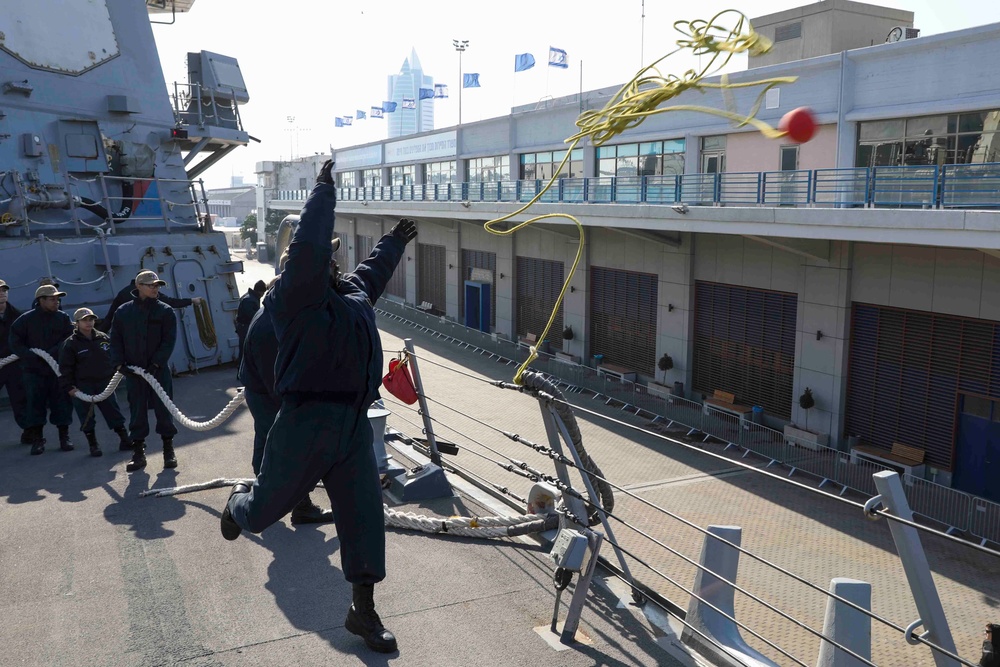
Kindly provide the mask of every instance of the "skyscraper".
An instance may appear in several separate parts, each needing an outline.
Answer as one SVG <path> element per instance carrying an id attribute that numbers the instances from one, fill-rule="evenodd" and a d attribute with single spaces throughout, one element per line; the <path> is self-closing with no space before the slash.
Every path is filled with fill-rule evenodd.
<path id="1" fill-rule="evenodd" d="M 384 115 L 388 122 L 388 137 L 393 138 L 433 130 L 434 126 L 434 99 L 419 99 L 419 88 L 433 88 L 433 78 L 424 74 L 419 60 L 414 48 L 409 58 L 403 61 L 399 74 L 388 76 L 388 94 L 386 99 L 396 103 L 396 112 Z M 414 100 L 416 108 L 405 108 L 403 99 Z"/>

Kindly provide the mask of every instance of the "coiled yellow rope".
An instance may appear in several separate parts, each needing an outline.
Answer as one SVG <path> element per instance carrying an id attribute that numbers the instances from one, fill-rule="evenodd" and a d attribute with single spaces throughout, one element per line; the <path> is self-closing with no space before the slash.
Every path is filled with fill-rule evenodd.
<path id="1" fill-rule="evenodd" d="M 720 72 L 736 54 L 747 52 L 752 55 L 762 55 L 770 50 L 771 42 L 755 31 L 746 16 L 735 10 L 724 10 L 708 20 L 678 21 L 673 26 L 684 36 L 676 41 L 677 48 L 642 69 L 612 97 L 602 109 L 583 111 L 575 123 L 579 131 L 565 140 L 569 146 L 561 163 L 544 187 L 527 203 L 511 213 L 486 222 L 484 227 L 487 232 L 501 236 L 510 235 L 531 224 L 547 219 L 564 218 L 573 222 L 579 230 L 579 243 L 575 258 L 544 329 L 526 360 L 516 371 L 513 381 L 522 385 L 522 374 L 537 357 L 537 347 L 546 340 L 583 254 L 585 245 L 584 228 L 576 217 L 564 213 L 551 213 L 532 217 L 505 230 L 495 228 L 498 224 L 522 214 L 538 201 L 555 183 L 577 145 L 588 136 L 595 146 L 600 146 L 629 129 L 636 127 L 649 116 L 674 111 L 685 111 L 712 114 L 732 121 L 737 127 L 752 126 L 769 138 L 779 138 L 787 134 L 756 118 L 767 91 L 776 85 L 794 82 L 798 77 L 777 77 L 735 84 L 724 75 L 718 83 L 708 83 L 703 80 Z M 721 89 L 729 110 L 693 105 L 676 105 L 661 107 L 662 104 L 688 90 L 704 91 L 710 89 Z M 681 76 L 661 74 L 657 67 L 671 56 L 686 49 L 695 55 L 712 55 L 707 64 L 699 70 L 690 69 Z M 740 114 L 734 108 L 730 96 L 734 88 L 762 87 L 748 114 Z M 724 27 L 722 21 L 734 18 L 732 27 Z"/>

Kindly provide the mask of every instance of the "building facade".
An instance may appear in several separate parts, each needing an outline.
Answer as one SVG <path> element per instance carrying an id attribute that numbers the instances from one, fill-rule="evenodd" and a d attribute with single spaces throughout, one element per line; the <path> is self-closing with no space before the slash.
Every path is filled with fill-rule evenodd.
<path id="1" fill-rule="evenodd" d="M 434 98 L 420 99 L 419 92 L 421 88 L 434 89 L 433 78 L 424 73 L 419 59 L 414 49 L 409 57 L 403 63 L 398 74 L 388 76 L 387 99 L 397 105 L 394 112 L 385 114 L 388 130 L 388 137 L 393 138 L 434 130 Z M 403 101 L 412 100 L 413 108 Z"/>

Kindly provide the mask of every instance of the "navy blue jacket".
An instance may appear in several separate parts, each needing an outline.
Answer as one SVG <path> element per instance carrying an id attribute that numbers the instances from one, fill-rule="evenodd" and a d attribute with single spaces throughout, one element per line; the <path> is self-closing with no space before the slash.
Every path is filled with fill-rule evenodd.
<path id="1" fill-rule="evenodd" d="M 237 377 L 247 390 L 269 398 L 276 407 L 280 407 L 281 399 L 275 391 L 275 364 L 278 352 L 278 343 L 272 322 L 266 309 L 260 309 L 254 316 L 249 326 L 244 345 L 243 353 Z"/>
<path id="2" fill-rule="evenodd" d="M 23 313 L 8 302 L 5 312 L 0 317 L 0 359 L 7 357 L 12 353 L 10 347 L 9 338 L 10 330 L 13 324 L 20 316 Z"/>
<path id="3" fill-rule="evenodd" d="M 62 390 L 67 392 L 74 386 L 80 388 L 81 384 L 105 384 L 110 381 L 114 373 L 109 354 L 110 350 L 110 336 L 94 328 L 91 338 L 87 338 L 77 330 L 63 342 L 58 359 L 60 371 L 59 385 Z"/>
<path id="4" fill-rule="evenodd" d="M 123 364 L 137 366 L 147 369 L 154 364 L 162 367 L 166 367 L 176 342 L 177 326 L 175 313 L 171 307 L 156 299 L 143 299 L 137 298 L 119 307 L 110 333 L 111 341 L 110 357 L 113 367 Z"/>
<path id="5" fill-rule="evenodd" d="M 300 220 L 288 250 L 288 259 L 282 272 L 265 298 L 265 306 L 273 323 L 280 348 L 275 368 L 276 390 L 281 396 L 291 392 L 332 392 L 357 395 L 356 404 L 367 406 L 377 398 L 382 372 L 382 351 L 373 305 L 382 294 L 404 251 L 405 242 L 390 235 L 383 236 L 367 259 L 351 273 L 345 274 L 335 289 L 330 278 L 331 244 L 334 224 L 335 190 L 332 185 L 320 184 L 315 187 L 301 212 Z"/>
<path id="6" fill-rule="evenodd" d="M 237 333 L 247 334 L 246 333 L 254 316 L 259 310 L 261 305 L 261 300 L 251 288 L 239 301 L 236 319 L 236 329 Z"/>
<path id="7" fill-rule="evenodd" d="M 9 337 L 9 344 L 12 353 L 17 355 L 22 361 L 23 371 L 43 375 L 52 373 L 51 369 L 45 361 L 30 351 L 30 348 L 39 348 L 49 353 L 54 359 L 58 360 L 60 346 L 73 331 L 73 326 L 69 315 L 59 309 L 53 312 L 44 311 L 39 305 L 32 310 L 24 313 L 11 326 Z"/>
<path id="8" fill-rule="evenodd" d="M 105 332 L 110 332 L 116 312 L 124 304 L 138 297 L 134 280 L 119 291 L 109 308 L 109 310 L 104 319 L 99 322 L 98 328 Z M 173 308 L 183 308 L 193 304 L 193 300 L 189 298 L 175 298 L 160 293 L 157 298 Z"/>

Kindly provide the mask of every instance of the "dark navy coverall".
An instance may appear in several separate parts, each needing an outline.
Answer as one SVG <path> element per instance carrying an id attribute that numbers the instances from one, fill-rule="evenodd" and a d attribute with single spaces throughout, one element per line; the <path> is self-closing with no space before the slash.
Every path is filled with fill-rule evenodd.
<path id="1" fill-rule="evenodd" d="M 75 387 L 81 392 L 92 395 L 101 393 L 109 384 L 114 374 L 109 354 L 110 348 L 110 336 L 94 328 L 90 339 L 77 330 L 62 345 L 59 357 L 60 378 L 59 383 L 61 391 L 68 393 L 71 388 Z M 126 425 L 114 392 L 108 398 L 95 404 L 73 397 L 72 402 L 84 433 L 91 433 L 95 431 L 96 423 L 95 412 L 99 409 L 109 427 L 113 430 Z"/>
<path id="2" fill-rule="evenodd" d="M 20 359 L 7 365 L 0 369 L 0 389 L 6 387 L 12 412 L 19 428 L 23 429 L 27 428 L 26 421 L 27 399 L 25 394 L 22 376 L 22 364 Z M 8 302 L 4 313 L 0 314 L 0 360 L 12 354 L 9 342 L 9 334 L 12 323 L 23 313 Z"/>
<path id="3" fill-rule="evenodd" d="M 111 342 L 110 354 L 112 366 L 117 368 L 120 364 L 139 366 L 152 374 L 172 399 L 172 377 L 167 365 L 176 341 L 176 316 L 170 306 L 156 299 L 136 297 L 133 301 L 123 304 L 116 312 L 110 334 Z M 125 378 L 130 412 L 129 432 L 133 441 L 145 440 L 149 433 L 148 402 L 151 401 L 156 419 L 156 433 L 165 438 L 170 438 L 177 433 L 170 412 L 143 378 L 127 374 Z M 158 367 L 155 371 L 151 370 L 154 365 Z"/>
<path id="4" fill-rule="evenodd" d="M 260 310 L 261 302 L 260 298 L 254 290 L 250 289 L 239 301 L 238 306 L 236 320 L 235 324 L 239 342 L 239 359 L 242 359 L 243 350 L 247 336 L 248 329 L 256 313 Z"/>
<path id="5" fill-rule="evenodd" d="M 114 318 L 117 311 L 121 306 L 137 297 L 136 287 L 134 280 L 120 290 L 112 302 L 104 319 L 99 322 L 97 328 L 104 332 L 109 333 L 113 325 Z M 162 302 L 173 308 L 184 308 L 193 304 L 193 299 L 187 298 L 176 298 L 160 293 L 157 298 Z"/>
<path id="6" fill-rule="evenodd" d="M 36 305 L 34 309 L 23 314 L 11 326 L 9 340 L 11 352 L 18 355 L 22 368 L 25 393 L 27 398 L 24 429 L 44 426 L 48 409 L 50 423 L 57 426 L 69 426 L 72 420 L 72 404 L 69 395 L 60 391 L 56 375 L 46 361 L 31 352 L 29 348 L 39 348 L 49 353 L 54 359 L 58 360 L 60 346 L 73 331 L 73 326 L 69 315 L 60 310 L 49 312 Z"/>
<path id="7" fill-rule="evenodd" d="M 229 505 L 234 521 L 244 529 L 258 533 L 285 515 L 322 479 L 333 508 L 345 578 L 353 584 L 374 584 L 385 578 L 385 539 L 383 504 L 367 408 L 377 398 L 382 369 L 381 343 L 372 306 L 381 295 L 403 253 L 405 242 L 390 235 L 383 236 L 367 259 L 343 277 L 335 289 L 330 279 L 331 243 L 334 221 L 335 187 L 321 183 L 314 188 L 301 213 L 284 270 L 263 301 L 280 343 L 275 370 L 277 393 L 283 398 L 280 411 L 268 435 L 261 469 L 249 493 L 233 495 Z"/>
<path id="8" fill-rule="evenodd" d="M 238 373 L 238 380 L 243 383 L 245 400 L 253 418 L 255 431 L 252 461 L 253 470 L 255 475 L 259 474 L 265 446 L 267 435 L 276 418 L 281 406 L 281 398 L 275 391 L 274 366 L 278 350 L 278 343 L 271 320 L 265 309 L 259 309 L 253 317 L 247 331 Z"/>

